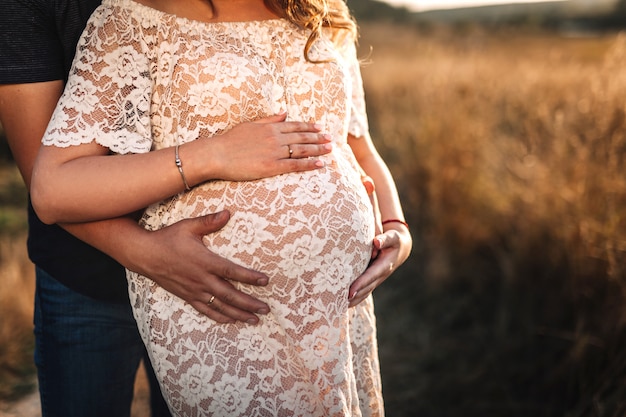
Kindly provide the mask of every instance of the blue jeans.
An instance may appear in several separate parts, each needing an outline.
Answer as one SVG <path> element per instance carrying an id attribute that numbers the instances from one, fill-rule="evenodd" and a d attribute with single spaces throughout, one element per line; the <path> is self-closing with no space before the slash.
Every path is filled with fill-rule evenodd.
<path id="1" fill-rule="evenodd" d="M 135 378 L 141 359 L 145 364 L 151 390 L 152 417 L 171 417 L 161 394 L 132 314 L 131 305 L 102 302 L 81 295 L 65 287 L 41 269 L 36 269 L 35 317 L 35 362 L 37 367 L 42 411 L 42 417 L 130 417 Z"/>

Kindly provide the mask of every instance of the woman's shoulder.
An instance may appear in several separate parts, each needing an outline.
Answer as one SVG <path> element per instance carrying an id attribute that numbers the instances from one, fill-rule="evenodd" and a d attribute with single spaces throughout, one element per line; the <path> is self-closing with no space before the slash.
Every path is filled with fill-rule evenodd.
<path id="1" fill-rule="evenodd" d="M 164 34 L 170 33 L 172 23 L 159 11 L 132 0 L 104 0 L 91 16 L 81 40 L 82 44 L 94 42 L 101 45 L 108 45 L 108 49 L 115 47 L 119 48 L 128 45 L 134 45 L 145 51 L 151 50 L 149 46 L 155 43 Z"/>
<path id="2" fill-rule="evenodd" d="M 149 6 L 148 3 L 144 4 L 133 0 L 103 0 L 100 6 L 91 17 L 97 16 L 100 21 L 105 22 L 109 21 L 132 20 L 140 20 L 143 26 L 152 24 L 154 25 L 167 23 L 167 15 L 163 12 Z"/>

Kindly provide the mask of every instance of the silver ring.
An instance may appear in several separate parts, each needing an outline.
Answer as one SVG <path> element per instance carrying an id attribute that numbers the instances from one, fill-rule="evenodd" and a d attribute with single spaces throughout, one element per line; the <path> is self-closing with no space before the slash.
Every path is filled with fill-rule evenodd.
<path id="1" fill-rule="evenodd" d="M 289 153 L 289 158 L 292 158 L 293 152 L 293 151 L 289 144 L 287 145 Z"/>
<path id="2" fill-rule="evenodd" d="M 211 305 L 215 299 L 215 297 L 213 294 L 207 303 L 207 305 Z"/>

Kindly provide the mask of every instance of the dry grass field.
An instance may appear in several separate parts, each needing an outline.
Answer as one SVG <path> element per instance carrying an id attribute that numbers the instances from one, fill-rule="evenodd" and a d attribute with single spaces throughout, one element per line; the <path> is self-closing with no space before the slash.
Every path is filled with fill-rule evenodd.
<path id="1" fill-rule="evenodd" d="M 388 416 L 393 417 L 492 417 L 616 417 L 626 415 L 626 169 L 626 36 L 613 33 L 585 38 L 525 30 L 490 30 L 468 26 L 457 28 L 427 28 L 369 24 L 362 26 L 361 50 L 366 63 L 363 71 L 373 136 L 397 179 L 415 241 L 413 257 L 376 292 L 381 359 Z M 0 210 L 0 263 L 0 398 L 8 399 L 23 393 L 30 372 L 32 275 L 22 250 L 24 238 Z"/>
<path id="2" fill-rule="evenodd" d="M 386 399 L 390 416 L 626 416 L 626 348 L 624 334 L 626 282 L 626 132 L 624 99 L 626 91 L 626 37 L 614 33 L 586 38 L 525 30 L 487 30 L 477 27 L 413 29 L 375 25 L 364 27 L 361 44 L 365 53 L 371 45 L 371 64 L 363 69 L 372 131 L 399 183 L 415 240 L 413 256 L 396 276 L 377 291 L 381 351 Z"/>
<path id="3" fill-rule="evenodd" d="M 26 254 L 26 215 L 24 207 L 26 200 L 26 193 L 17 170 L 9 166 L 5 166 L 0 169 L 0 339 L 0 400 L 14 398 L 32 389 L 32 381 L 30 377 L 33 371 L 32 358 L 33 339 L 32 334 L 32 313 L 34 285 L 34 270 Z"/>

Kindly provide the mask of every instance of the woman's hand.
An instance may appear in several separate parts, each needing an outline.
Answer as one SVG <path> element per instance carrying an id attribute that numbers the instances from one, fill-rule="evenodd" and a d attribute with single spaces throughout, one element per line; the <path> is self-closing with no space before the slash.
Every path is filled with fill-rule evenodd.
<path id="1" fill-rule="evenodd" d="M 389 224 L 387 230 L 375 237 L 373 243 L 374 248 L 377 255 L 372 261 L 364 273 L 354 281 L 350 287 L 348 295 L 350 307 L 354 307 L 365 299 L 395 271 L 401 264 L 405 262 L 411 252 L 412 244 L 412 239 L 408 229 L 404 226 L 399 224 Z"/>
<path id="2" fill-rule="evenodd" d="M 287 114 L 279 114 L 254 121 L 240 124 L 221 135 L 206 139 L 206 143 L 210 145 L 206 157 L 210 159 L 206 165 L 208 171 L 196 182 L 200 182 L 207 178 L 237 181 L 254 180 L 291 172 L 307 171 L 323 167 L 324 163 L 317 157 L 332 152 L 332 145 L 330 136 L 320 131 L 320 127 L 313 123 L 286 121 Z M 185 151 L 181 146 L 181 153 Z"/>

